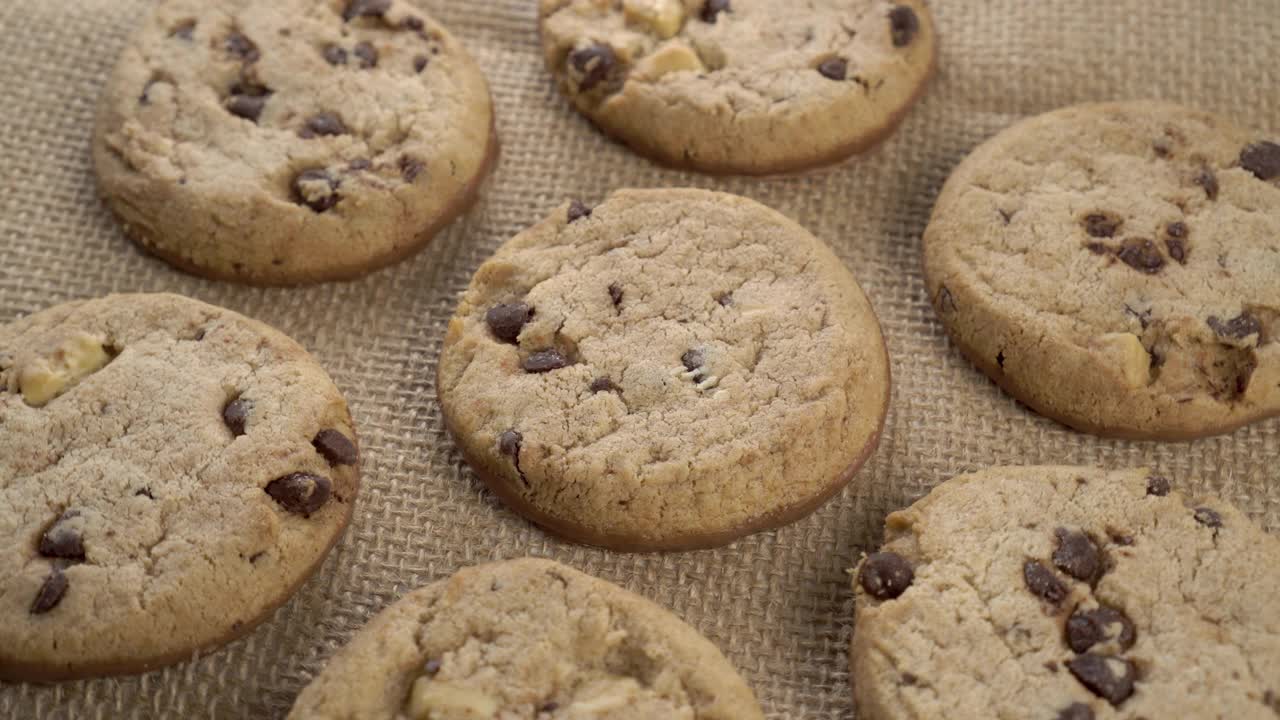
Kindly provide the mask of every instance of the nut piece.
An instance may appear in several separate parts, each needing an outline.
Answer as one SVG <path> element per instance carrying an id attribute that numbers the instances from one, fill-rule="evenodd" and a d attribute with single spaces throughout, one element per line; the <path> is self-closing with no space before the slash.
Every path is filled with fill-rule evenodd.
<path id="1" fill-rule="evenodd" d="M 498 702 L 491 697 L 477 690 L 424 676 L 415 681 L 411 690 L 407 710 L 408 717 L 414 720 L 489 720 L 495 716 L 499 708 Z"/>
<path id="2" fill-rule="evenodd" d="M 31 406 L 38 407 L 45 405 L 85 377 L 105 366 L 111 359 L 104 347 L 103 341 L 80 332 L 66 341 L 48 357 L 35 360 L 23 367 L 18 376 L 19 389 L 25 401 Z"/>
<path id="3" fill-rule="evenodd" d="M 663 45 L 653 53 L 646 57 L 636 66 L 635 73 L 638 78 L 645 79 L 655 79 L 672 72 L 687 71 L 704 72 L 706 68 L 696 53 L 688 44 L 681 40 L 673 40 Z"/>
<path id="4" fill-rule="evenodd" d="M 1151 357 L 1137 336 L 1131 333 L 1109 333 L 1096 338 L 1095 345 L 1102 354 L 1107 364 L 1115 368 L 1121 375 L 1128 386 L 1136 388 L 1149 386 L 1151 379 Z"/>
<path id="5" fill-rule="evenodd" d="M 664 39 L 670 38 L 680 31 L 685 18 L 683 5 L 680 0 L 623 0 L 624 15 L 629 23 L 643 25 Z"/>

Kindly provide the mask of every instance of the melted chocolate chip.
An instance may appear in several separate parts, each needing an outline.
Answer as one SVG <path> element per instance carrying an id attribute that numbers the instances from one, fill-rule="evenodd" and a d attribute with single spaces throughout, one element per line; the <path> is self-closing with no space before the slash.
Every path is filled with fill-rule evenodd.
<path id="1" fill-rule="evenodd" d="M 1061 711 L 1055 720 L 1095 720 L 1095 716 L 1093 711 L 1089 706 L 1082 703 L 1073 703 Z"/>
<path id="2" fill-rule="evenodd" d="M 1120 260 L 1130 267 L 1146 274 L 1156 274 L 1164 267 L 1165 261 L 1158 248 L 1151 240 L 1142 238 L 1127 238 L 1117 254 Z"/>
<path id="3" fill-rule="evenodd" d="M 694 371 L 701 367 L 705 364 L 705 352 L 698 350 L 692 349 L 685 352 L 681 358 L 681 362 L 688 371 Z"/>
<path id="4" fill-rule="evenodd" d="M 323 51 L 323 57 L 329 64 L 334 66 L 347 64 L 348 58 L 348 54 L 346 50 L 338 45 L 330 44 L 325 47 Z"/>
<path id="5" fill-rule="evenodd" d="M 59 565 L 55 564 L 37 592 L 29 609 L 30 615 L 40 615 L 50 611 L 59 605 L 68 590 L 69 582 Z"/>
<path id="6" fill-rule="evenodd" d="M 730 11 L 730 0 L 706 0 L 700 14 L 700 19 L 705 22 L 714 24 L 717 20 L 718 15 L 722 12 Z"/>
<path id="7" fill-rule="evenodd" d="M 522 368 L 529 373 L 543 373 L 563 368 L 569 366 L 570 362 L 559 350 L 552 348 L 533 353 L 522 361 Z"/>
<path id="8" fill-rule="evenodd" d="M 1148 495 L 1163 497 L 1168 495 L 1171 490 L 1171 485 L 1168 479 L 1162 476 L 1151 476 L 1147 478 L 1146 491 Z"/>
<path id="9" fill-rule="evenodd" d="M 523 438 L 522 434 L 515 430 L 507 430 L 500 434 L 498 441 L 499 451 L 503 454 L 514 458 L 517 457 L 520 451 Z"/>
<path id="10" fill-rule="evenodd" d="M 319 432 L 312 441 L 313 446 L 326 460 L 330 466 L 345 465 L 355 465 L 358 459 L 358 450 L 355 444 L 342 433 L 334 429 L 326 429 Z"/>
<path id="11" fill-rule="evenodd" d="M 296 472 L 274 480 L 264 488 L 265 492 L 286 510 L 292 513 L 307 516 L 323 507 L 329 499 L 331 492 L 331 481 L 325 477 L 303 472 Z"/>
<path id="12" fill-rule="evenodd" d="M 224 423 L 235 437 L 244 436 L 252 407 L 252 403 L 242 398 L 238 397 L 225 405 L 221 414 Z"/>
<path id="13" fill-rule="evenodd" d="M 238 117 L 257 123 L 270 95 L 232 94 L 225 102 L 224 106 L 230 113 Z"/>
<path id="14" fill-rule="evenodd" d="M 1132 663 L 1126 660 L 1108 657 L 1092 653 L 1086 653 L 1066 662 L 1068 669 L 1084 686 L 1096 695 L 1105 699 L 1114 706 L 1118 706 L 1133 694 L 1136 669 Z"/>
<path id="15" fill-rule="evenodd" d="M 824 61 L 817 66 L 817 70 L 820 74 L 829 79 L 839 81 L 845 80 L 847 76 L 848 62 L 841 58 L 831 58 Z"/>
<path id="16" fill-rule="evenodd" d="M 530 321 L 534 314 L 534 309 L 522 302 L 495 305 L 488 310 L 485 316 L 486 323 L 494 336 L 505 343 L 517 344 L 520 333 L 525 325 Z"/>
<path id="17" fill-rule="evenodd" d="M 425 169 L 425 164 L 420 160 L 408 155 L 404 155 L 399 158 L 398 164 L 403 180 L 407 183 L 412 184 L 422 173 Z"/>
<path id="18" fill-rule="evenodd" d="M 429 58 L 424 55 L 416 55 L 413 61 L 413 65 L 415 72 L 421 73 L 426 68 L 429 63 Z"/>
<path id="19" fill-rule="evenodd" d="M 585 217 L 590 217 L 592 213 L 592 209 L 588 207 L 579 200 L 573 200 L 570 205 L 567 214 L 567 220 L 569 224 Z"/>
<path id="20" fill-rule="evenodd" d="M 605 80 L 617 64 L 617 56 L 613 49 L 607 45 L 599 44 L 577 50 L 570 54 L 569 60 L 574 69 L 580 74 L 579 92 L 589 92 Z"/>
<path id="21" fill-rule="evenodd" d="M 1114 236 L 1123 222 L 1121 219 L 1105 214 L 1099 213 L 1092 213 L 1084 217 L 1083 224 L 1086 231 L 1091 237 L 1102 238 L 1110 238 Z"/>
<path id="22" fill-rule="evenodd" d="M 353 50 L 353 54 L 360 60 L 360 67 L 364 69 L 368 69 L 376 67 L 378 63 L 379 55 L 375 47 L 370 43 L 366 41 L 362 41 L 357 43 Z"/>
<path id="23" fill-rule="evenodd" d="M 607 392 L 621 392 L 621 388 L 614 383 L 610 378 L 604 377 L 594 379 L 589 388 L 592 393 Z"/>
<path id="24" fill-rule="evenodd" d="M 919 20 L 913 9 L 903 5 L 893 7 L 889 14 L 892 41 L 895 47 L 903 47 L 908 45 L 912 42 L 919 30 Z"/>
<path id="25" fill-rule="evenodd" d="M 318 136 L 334 136 L 346 134 L 350 132 L 339 116 L 331 112 L 321 112 L 307 119 L 303 130 L 299 133 L 302 138 L 310 138 Z"/>
<path id="26" fill-rule="evenodd" d="M 1168 235 L 1165 239 L 1166 250 L 1171 258 L 1181 264 L 1186 265 L 1187 249 L 1185 237 L 1186 232 L 1185 227 L 1182 223 L 1175 223 L 1168 228 Z M 1178 235 L 1173 234 L 1174 226 L 1182 226 L 1182 234 Z"/>
<path id="27" fill-rule="evenodd" d="M 1102 568 L 1101 555 L 1095 543 L 1085 533 L 1069 531 L 1063 528 L 1058 528 L 1055 533 L 1058 540 L 1058 546 L 1052 557 L 1054 564 L 1069 575 L 1084 582 L 1091 582 L 1097 577 Z"/>
<path id="28" fill-rule="evenodd" d="M 85 558 L 85 550 L 81 532 L 70 525 L 69 521 L 80 514 L 74 510 L 70 510 L 63 513 L 42 535 L 39 541 L 38 550 L 41 556 L 82 562 Z"/>
<path id="29" fill-rule="evenodd" d="M 1239 160 L 1242 167 L 1252 173 L 1261 180 L 1267 181 L 1280 177 L 1280 144 L 1268 141 L 1262 141 L 1246 146 L 1241 152 Z"/>
<path id="30" fill-rule="evenodd" d="M 342 14 L 345 23 L 359 17 L 382 17 L 390 7 L 392 0 L 350 0 Z"/>
<path id="31" fill-rule="evenodd" d="M 909 562 L 901 556 L 892 552 L 877 552 L 868 556 L 862 566 L 859 576 L 859 584 L 870 595 L 879 600 L 890 600 L 898 598 L 909 588 L 914 579 L 914 572 Z"/>
<path id="32" fill-rule="evenodd" d="M 1171 238 L 1183 239 L 1187 237 L 1189 231 L 1184 222 L 1176 221 L 1169 224 L 1166 228 L 1166 234 Z"/>
<path id="33" fill-rule="evenodd" d="M 616 308 L 620 307 L 624 296 L 624 292 L 622 288 L 614 282 L 607 287 L 613 306 Z"/>
<path id="34" fill-rule="evenodd" d="M 1215 175 L 1211 169 L 1207 167 L 1203 167 L 1193 179 L 1193 182 L 1203 188 L 1209 200 L 1216 200 L 1219 194 L 1219 183 Z"/>
<path id="35" fill-rule="evenodd" d="M 257 61 L 260 57 L 260 53 L 256 45 L 248 38 L 244 35 L 238 32 L 232 32 L 227 37 L 225 41 L 224 46 L 228 52 L 244 61 L 246 63 L 252 63 Z"/>
<path id="36" fill-rule="evenodd" d="M 292 187 L 296 201 L 305 205 L 317 213 L 326 211 L 334 207 L 341 200 L 341 195 L 337 192 L 340 182 L 323 169 L 313 168 L 301 172 L 293 180 Z"/>
<path id="37" fill-rule="evenodd" d="M 1194 510 L 1194 517 L 1197 522 L 1207 527 L 1214 528 L 1221 528 L 1223 525 L 1222 516 L 1216 511 L 1207 507 L 1199 507 Z"/>
<path id="38" fill-rule="evenodd" d="M 1029 560 L 1024 563 L 1024 581 L 1029 591 L 1038 597 L 1056 607 L 1065 599 L 1068 593 L 1066 585 L 1058 578 L 1054 572 L 1038 561 Z"/>
<path id="39" fill-rule="evenodd" d="M 1215 316 L 1210 316 L 1206 323 L 1220 336 L 1229 338 L 1242 339 L 1261 331 L 1261 322 L 1246 310 L 1238 316 L 1225 322 Z"/>
<path id="40" fill-rule="evenodd" d="M 1101 607 L 1087 611 L 1078 611 L 1069 618 L 1066 627 L 1066 636 L 1069 647 L 1077 654 L 1085 652 L 1100 642 L 1115 640 L 1121 651 L 1126 651 L 1132 647 L 1136 638 L 1136 631 L 1134 625 L 1125 614 L 1118 610 L 1108 607 Z"/>

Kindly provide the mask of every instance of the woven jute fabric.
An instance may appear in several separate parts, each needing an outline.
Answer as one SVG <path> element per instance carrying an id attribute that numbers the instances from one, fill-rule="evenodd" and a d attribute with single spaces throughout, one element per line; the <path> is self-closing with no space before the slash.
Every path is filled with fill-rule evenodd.
<path id="1" fill-rule="evenodd" d="M 1280 122 L 1280 0 L 1074 0 L 934 0 L 942 41 L 939 75 L 899 132 L 877 150 L 837 168 L 781 179 L 720 179 L 660 169 L 609 141 L 568 108 L 543 67 L 536 37 L 536 0 L 421 0 L 424 7 L 465 41 L 493 83 L 504 153 L 480 203 L 419 256 L 356 282 L 295 289 L 253 289 L 192 278 L 140 253 L 124 237 L 98 199 L 88 156 L 94 111 L 101 88 L 121 48 L 151 4 L 145 0 L 1 0 L 0 11 L 0 321 L 69 300 L 125 291 L 172 291 L 222 305 L 274 325 L 312 349 L 350 400 L 363 443 L 365 480 L 351 528 L 316 576 L 256 632 L 204 658 L 145 676 L 50 685 L 0 684 L 1 718 L 280 718 L 317 670 L 368 618 L 406 592 L 470 564 L 527 555 L 551 557 L 650 597 L 675 612 L 716 642 L 753 685 L 771 718 L 854 718 L 846 657 L 853 615 L 848 569 L 879 542 L 884 517 L 956 474 L 992 464 L 1066 463 L 1155 467 L 1185 488 L 1221 495 L 1272 531 L 1280 530 L 1280 421 L 1263 422 L 1225 437 L 1181 444 L 1106 441 L 1079 434 L 1035 415 L 999 391 L 951 347 L 924 294 L 919 241 L 934 199 L 949 171 L 978 143 L 1019 118 L 1083 101 L 1159 97 L 1215 111 L 1277 137 Z M 781 210 L 833 246 L 869 294 L 883 323 L 892 358 L 894 397 L 881 447 L 845 491 L 806 520 L 717 550 L 675 554 L 618 554 L 557 542 L 498 504 L 468 470 L 444 431 L 433 378 L 446 323 L 472 272 L 497 246 L 568 198 L 596 201 L 613 188 L 695 185 L 742 194 Z"/>

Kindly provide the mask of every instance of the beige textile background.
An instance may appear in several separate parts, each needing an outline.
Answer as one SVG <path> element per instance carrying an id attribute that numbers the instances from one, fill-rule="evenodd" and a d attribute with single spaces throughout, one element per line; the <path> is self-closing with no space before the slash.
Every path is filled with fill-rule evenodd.
<path id="1" fill-rule="evenodd" d="M 846 671 L 852 602 L 845 570 L 878 541 L 885 513 L 908 504 L 954 474 L 991 464 L 1054 463 L 1155 466 L 1184 486 L 1223 495 L 1271 530 L 1280 532 L 1280 421 L 1266 422 L 1221 438 L 1180 445 L 1100 441 L 1040 419 L 1002 394 L 951 348 L 925 299 L 919 268 L 919 240 L 933 200 L 950 169 L 977 143 L 1018 118 L 1081 101 L 1151 96 L 1195 104 L 1280 136 L 1280 0 L 933 0 L 943 40 L 940 75 L 900 131 L 882 147 L 840 168 L 788 179 L 717 179 L 659 169 L 604 139 L 566 107 L 542 66 L 535 39 L 536 0 L 418 0 L 468 44 L 492 82 L 504 151 L 486 196 L 472 212 L 412 260 L 357 282 L 287 290 L 250 289 L 195 279 L 140 254 L 122 236 L 96 198 L 88 151 L 96 96 L 118 52 L 149 4 L 147 0 L 0 0 L 0 322 L 63 301 L 119 291 L 174 291 L 220 304 L 273 324 L 312 349 L 348 396 L 363 439 L 365 482 L 350 531 L 315 578 L 258 631 L 206 658 L 145 676 L 54 685 L 0 684 L 0 718 L 280 718 L 315 671 L 366 619 L 408 590 L 447 575 L 462 565 L 529 554 L 552 557 L 646 595 L 673 610 L 716 642 L 752 683 L 771 718 L 854 718 Z M 753 197 L 793 217 L 833 246 L 868 292 L 883 322 L 893 361 L 893 404 L 881 447 L 846 491 L 805 521 L 713 551 L 660 555 L 615 554 L 557 542 L 498 505 L 466 468 L 443 431 L 432 380 L 444 326 L 471 273 L 496 246 L 570 196 L 592 202 L 617 186 L 707 186 Z"/>

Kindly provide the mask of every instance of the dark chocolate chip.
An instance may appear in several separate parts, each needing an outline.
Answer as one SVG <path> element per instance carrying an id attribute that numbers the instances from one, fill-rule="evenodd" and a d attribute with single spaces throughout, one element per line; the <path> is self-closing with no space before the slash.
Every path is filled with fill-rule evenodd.
<path id="1" fill-rule="evenodd" d="M 420 32 L 424 29 L 425 25 L 423 21 L 420 17 L 410 16 L 403 21 L 403 26 L 411 30 Z"/>
<path id="2" fill-rule="evenodd" d="M 1110 238 L 1114 236 L 1123 222 L 1121 219 L 1115 218 L 1109 215 L 1100 213 L 1093 213 L 1085 216 L 1083 223 L 1086 231 L 1090 236 L 1098 238 Z"/>
<path id="3" fill-rule="evenodd" d="M 172 36 L 188 41 L 193 40 L 193 34 L 197 24 L 195 20 L 187 20 L 180 23 L 172 29 L 171 34 Z"/>
<path id="4" fill-rule="evenodd" d="M 325 170 L 318 168 L 301 171 L 293 180 L 292 187 L 297 202 L 304 204 L 316 212 L 324 212 L 334 207 L 342 197 L 337 191 L 340 183 Z"/>
<path id="5" fill-rule="evenodd" d="M 859 574 L 859 584 L 871 596 L 880 600 L 890 600 L 898 598 L 909 588 L 914 579 L 914 572 L 909 562 L 901 556 L 892 552 L 877 552 L 868 556 L 864 562 Z"/>
<path id="6" fill-rule="evenodd" d="M 359 17 L 381 17 L 389 10 L 392 0 L 350 0 L 342 14 L 345 23 Z"/>
<path id="7" fill-rule="evenodd" d="M 706 0 L 700 14 L 701 21 L 714 24 L 717 20 L 718 15 L 722 12 L 730 11 L 730 0 Z"/>
<path id="8" fill-rule="evenodd" d="M 346 134 L 350 132 L 338 115 L 331 112 L 321 112 L 307 119 L 304 128 L 300 133 L 301 137 L 308 138 L 319 136 L 334 136 Z"/>
<path id="9" fill-rule="evenodd" d="M 358 450 L 355 444 L 342 433 L 334 429 L 324 429 L 316 435 L 312 442 L 314 447 L 326 460 L 330 466 L 345 465 L 355 465 L 358 459 Z"/>
<path id="10" fill-rule="evenodd" d="M 919 682 L 919 678 L 914 674 L 909 672 L 905 672 L 900 675 L 900 680 L 903 685 L 910 686 L 916 686 Z"/>
<path id="11" fill-rule="evenodd" d="M 1058 606 L 1067 596 L 1068 590 L 1065 584 L 1057 577 L 1055 573 L 1040 562 L 1035 560 L 1027 560 L 1024 565 L 1024 581 L 1027 587 L 1033 594 L 1054 606 Z"/>
<path id="12" fill-rule="evenodd" d="M 514 458 L 519 454 L 523 438 L 522 434 L 513 429 L 502 432 L 498 439 L 498 445 L 499 451 L 503 454 Z"/>
<path id="13" fill-rule="evenodd" d="M 1222 516 L 1216 511 L 1207 507 L 1199 507 L 1194 510 L 1194 516 L 1196 521 L 1203 525 L 1213 528 L 1221 528 L 1223 525 Z"/>
<path id="14" fill-rule="evenodd" d="M 1098 255 L 1105 255 L 1110 254 L 1111 250 L 1105 243 L 1091 242 L 1086 245 L 1087 249 L 1091 252 Z"/>
<path id="15" fill-rule="evenodd" d="M 323 51 L 323 57 L 329 64 L 334 66 L 347 64 L 348 58 L 348 54 L 346 50 L 338 45 L 330 44 L 325 47 Z"/>
<path id="16" fill-rule="evenodd" d="M 1165 241 L 1166 248 L 1171 258 L 1181 264 L 1185 265 L 1187 253 L 1186 244 L 1184 240 L 1172 237 L 1168 237 Z"/>
<path id="17" fill-rule="evenodd" d="M 252 407 L 252 403 L 242 398 L 238 397 L 226 404 L 222 412 L 222 419 L 232 435 L 237 437 L 245 434 L 247 425 Z"/>
<path id="18" fill-rule="evenodd" d="M 912 42 L 919 30 L 919 19 L 912 8 L 904 5 L 897 5 L 889 13 L 892 41 L 895 47 L 903 47 L 908 45 Z"/>
<path id="19" fill-rule="evenodd" d="M 1059 527 L 1055 532 L 1059 544 L 1052 556 L 1054 564 L 1069 575 L 1084 582 L 1090 582 L 1096 578 L 1102 569 L 1101 555 L 1095 543 L 1085 533 L 1069 531 Z"/>
<path id="20" fill-rule="evenodd" d="M 817 66 L 817 70 L 820 74 L 829 79 L 839 81 L 845 80 L 847 76 L 848 62 L 841 58 L 831 58 L 824 61 Z"/>
<path id="21" fill-rule="evenodd" d="M 696 370 L 705 364 L 705 352 L 698 350 L 692 349 L 685 352 L 681 357 L 681 361 L 685 368 L 690 371 Z"/>
<path id="22" fill-rule="evenodd" d="M 1092 610 L 1078 611 L 1069 618 L 1066 627 L 1066 636 L 1069 647 L 1077 654 L 1085 652 L 1098 643 L 1115 640 L 1121 651 L 1126 651 L 1132 647 L 1136 638 L 1136 630 L 1129 618 L 1121 611 L 1108 607 L 1101 607 Z"/>
<path id="23" fill-rule="evenodd" d="M 607 45 L 599 44 L 577 50 L 570 54 L 569 60 L 574 69 L 582 76 L 579 82 L 579 92 L 589 92 L 604 81 L 617 65 L 617 56 L 613 49 Z"/>
<path id="24" fill-rule="evenodd" d="M 1162 476 L 1151 476 L 1147 478 L 1146 491 L 1148 495 L 1163 497 L 1168 495 L 1171 490 L 1171 485 L 1168 479 Z"/>
<path id="25" fill-rule="evenodd" d="M 1128 238 L 1123 243 L 1117 254 L 1120 260 L 1132 268 L 1146 274 L 1156 274 L 1164 267 L 1165 261 L 1157 246 L 1151 240 L 1143 238 Z"/>
<path id="26" fill-rule="evenodd" d="M 1095 716 L 1093 711 L 1089 706 L 1082 703 L 1073 703 L 1061 711 L 1055 720 L 1095 720 Z"/>
<path id="27" fill-rule="evenodd" d="M 379 55 L 375 47 L 370 43 L 366 41 L 362 41 L 357 43 L 353 50 L 353 54 L 360 60 L 360 67 L 366 69 L 373 68 L 377 66 Z"/>
<path id="28" fill-rule="evenodd" d="M 331 481 L 325 477 L 298 471 L 274 480 L 265 487 L 265 492 L 286 510 L 293 513 L 307 516 L 324 506 L 331 494 Z"/>
<path id="29" fill-rule="evenodd" d="M 522 363 L 522 368 L 529 373 L 543 373 L 569 366 L 571 362 L 559 350 L 553 348 L 531 353 Z"/>
<path id="30" fill-rule="evenodd" d="M 615 283 L 609 285 L 607 289 L 613 305 L 616 308 L 621 305 L 624 295 L 623 289 Z"/>
<path id="31" fill-rule="evenodd" d="M 68 521 L 80 514 L 76 511 L 72 510 L 63 513 L 42 535 L 38 545 L 38 550 L 41 556 L 82 562 L 85 558 L 85 549 L 80 531 L 71 527 Z"/>
<path id="32" fill-rule="evenodd" d="M 604 377 L 594 379 L 589 388 L 592 393 L 607 392 L 621 392 L 621 388 L 614 383 L 610 378 Z"/>
<path id="33" fill-rule="evenodd" d="M 570 204 L 567 214 L 567 219 L 568 223 L 572 223 L 584 217 L 590 217 L 592 213 L 592 209 L 588 207 L 579 200 L 573 200 Z"/>
<path id="34" fill-rule="evenodd" d="M 416 55 L 413 61 L 413 65 L 415 72 L 421 73 L 426 68 L 429 63 L 429 58 L 424 55 Z"/>
<path id="35" fill-rule="evenodd" d="M 425 169 L 425 164 L 420 160 L 408 155 L 404 155 L 399 158 L 398 163 L 402 178 L 407 183 L 412 184 L 422 173 Z"/>
<path id="36" fill-rule="evenodd" d="M 734 304 L 732 293 L 725 293 L 715 298 L 717 303 L 723 307 L 728 307 Z"/>
<path id="37" fill-rule="evenodd" d="M 232 31 L 227 37 L 224 45 L 227 51 L 247 63 L 252 63 L 257 61 L 260 57 L 260 53 L 257 47 L 251 40 L 241 33 Z"/>
<path id="38" fill-rule="evenodd" d="M 225 108 L 233 115 L 256 123 L 259 119 L 267 101 L 270 95 L 232 94 L 225 102 Z"/>
<path id="39" fill-rule="evenodd" d="M 1084 686 L 1096 695 L 1105 699 L 1114 706 L 1118 706 L 1133 694 L 1136 669 L 1132 663 L 1126 660 L 1090 653 L 1086 653 L 1067 662 L 1068 669 Z"/>
<path id="40" fill-rule="evenodd" d="M 496 305 L 488 310 L 485 316 L 485 320 L 492 334 L 500 340 L 512 344 L 517 344 L 520 332 L 533 316 L 534 312 L 533 308 L 522 302 L 516 302 Z"/>
<path id="41" fill-rule="evenodd" d="M 434 676 L 440 671 L 442 664 L 440 660 L 436 659 L 430 659 L 424 665 L 424 673 L 430 676 Z"/>
<path id="42" fill-rule="evenodd" d="M 29 611 L 31 615 L 38 615 L 46 613 L 57 607 L 66 594 L 69 584 L 67 579 L 60 566 L 54 565 L 36 594 Z"/>
<path id="43" fill-rule="evenodd" d="M 557 702 L 553 701 L 548 701 L 539 706 L 538 712 L 542 712 L 549 713 L 558 710 L 560 706 Z"/>
<path id="44" fill-rule="evenodd" d="M 1240 165 L 1260 179 L 1266 181 L 1280 177 L 1280 144 L 1268 141 L 1262 141 L 1245 146 L 1240 155 Z"/>
<path id="45" fill-rule="evenodd" d="M 1184 222 L 1176 221 L 1169 224 L 1166 228 L 1167 235 L 1171 238 L 1175 238 L 1182 239 L 1186 238 L 1189 231 Z"/>
<path id="46" fill-rule="evenodd" d="M 1247 311 L 1243 311 L 1240 315 L 1225 322 L 1215 316 L 1209 316 L 1207 323 L 1219 336 L 1238 339 L 1243 339 L 1253 334 L 1261 332 L 1261 322 Z"/>
<path id="47" fill-rule="evenodd" d="M 1213 171 L 1207 167 L 1203 167 L 1193 179 L 1193 182 L 1203 188 L 1207 196 L 1211 200 L 1216 200 L 1219 194 L 1219 183 Z"/>

